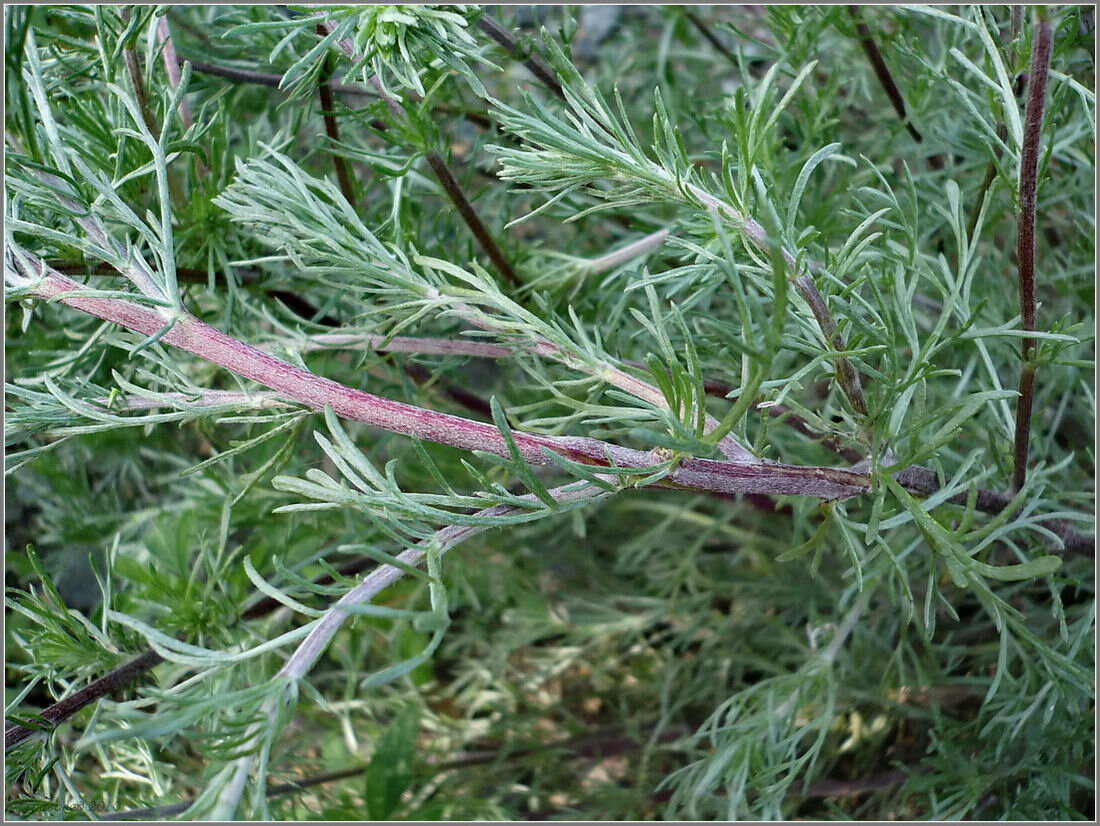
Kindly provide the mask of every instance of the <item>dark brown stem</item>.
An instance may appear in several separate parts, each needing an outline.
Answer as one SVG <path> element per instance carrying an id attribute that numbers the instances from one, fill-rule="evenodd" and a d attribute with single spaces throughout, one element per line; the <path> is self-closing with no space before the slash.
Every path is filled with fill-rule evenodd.
<path id="1" fill-rule="evenodd" d="M 484 225 L 442 157 L 436 152 L 431 152 L 426 156 L 426 160 L 448 196 L 474 236 L 499 273 L 511 284 L 518 287 L 520 279 Z"/>
<path id="2" fill-rule="evenodd" d="M 822 296 L 809 276 L 800 276 L 795 281 L 796 288 L 806 301 L 819 325 L 827 344 L 839 352 L 843 352 L 847 345 L 843 338 L 837 331 L 837 326 Z M 842 357 L 837 360 L 837 378 L 853 409 L 862 416 L 868 413 L 859 375 L 848 358 Z"/>
<path id="3" fill-rule="evenodd" d="M 368 766 L 358 766 L 351 768 L 325 773 L 296 782 L 279 784 L 266 788 L 267 797 L 279 797 L 305 789 L 361 775 L 367 771 Z M 180 803 L 108 813 L 100 816 L 101 820 L 108 821 L 131 820 L 160 820 L 181 814 L 194 805 L 194 800 Z"/>
<path id="4" fill-rule="evenodd" d="M 223 78 L 237 82 L 268 86 L 278 88 L 282 81 L 282 75 L 242 69 L 208 63 L 203 61 L 186 59 L 191 65 L 193 71 Z M 331 83 L 330 88 L 337 93 L 357 95 L 376 96 L 373 91 L 365 87 L 353 84 Z M 183 63 L 185 58 L 178 57 L 178 62 Z"/>
<path id="5" fill-rule="evenodd" d="M 684 11 L 685 16 L 707 41 L 734 66 L 739 66 L 736 56 L 725 46 L 702 20 L 695 14 L 691 11 Z"/>
<path id="6" fill-rule="evenodd" d="M 1067 554 L 1078 556 L 1093 556 L 1095 548 L 1095 538 L 1082 534 L 1073 528 L 1068 522 L 1060 520 L 1046 520 L 1038 524 L 1054 534 L 1062 541 Z M 932 495 L 941 489 L 935 473 L 929 469 L 914 466 L 899 472 L 895 477 L 898 483 L 909 492 L 921 495 Z M 976 510 L 995 516 L 1005 510 L 1013 499 L 1009 495 L 981 489 L 977 493 L 975 505 Z M 945 503 L 965 507 L 968 503 L 968 494 L 964 492 L 947 499 Z"/>
<path id="7" fill-rule="evenodd" d="M 133 48 L 129 46 L 123 49 L 123 57 L 143 119 L 147 127 L 154 137 L 159 137 L 159 128 L 149 105 L 148 97 L 137 56 Z M 121 13 L 123 21 L 128 21 L 131 15 L 131 9 L 123 9 Z"/>
<path id="8" fill-rule="evenodd" d="M 528 70 L 549 90 L 561 99 L 565 101 L 565 93 L 551 68 L 537 55 L 524 55 L 520 49 L 516 40 L 512 33 L 489 15 L 484 13 L 478 22 L 480 28 L 514 57 L 523 61 Z"/>
<path id="9" fill-rule="evenodd" d="M 91 703 L 125 686 L 163 661 L 161 656 L 149 649 L 129 662 L 121 666 L 72 695 L 46 708 L 38 716 L 43 722 L 42 730 L 47 730 L 56 726 Z M 5 751 L 10 749 L 32 736 L 38 729 L 20 725 L 14 725 L 7 728 L 5 734 Z"/>
<path id="10" fill-rule="evenodd" d="M 434 151 L 427 154 L 427 161 L 448 196 L 455 205 L 463 219 L 501 276 L 512 285 L 519 285 L 519 279 L 478 216 L 442 157 Z M 399 100 L 386 90 L 379 77 L 374 76 L 370 82 L 397 122 L 408 122 L 409 118 Z M 359 58 L 354 45 L 348 38 L 339 42 L 339 47 L 352 62 Z M 321 34 L 332 31 L 332 23 L 322 22 L 318 27 Z"/>
<path id="11" fill-rule="evenodd" d="M 479 27 L 517 59 L 523 60 L 524 64 L 533 75 L 550 91 L 563 101 L 567 99 L 563 87 L 553 71 L 539 56 L 534 54 L 525 56 L 519 48 L 515 37 L 497 21 L 487 15 L 483 15 L 479 22 Z M 613 135 L 613 131 L 601 120 L 593 116 L 594 122 L 605 132 L 609 135 Z"/>
<path id="12" fill-rule="evenodd" d="M 194 72 L 221 77 L 236 82 L 279 88 L 283 77 L 278 74 L 253 71 L 218 65 L 196 60 L 187 59 Z M 489 129 L 492 125 L 491 120 L 477 112 L 464 110 L 444 104 L 435 104 L 433 110 L 450 115 L 459 115 L 469 122 L 483 129 Z M 360 85 L 328 82 L 329 89 L 335 94 L 377 97 L 377 92 Z M 388 126 L 379 120 L 373 120 L 369 123 L 374 128 L 384 132 Z M 185 59 L 177 57 L 178 63 L 182 64 Z"/>
<path id="13" fill-rule="evenodd" d="M 330 80 L 332 73 L 332 57 L 326 56 L 322 70 L 321 81 L 318 88 L 324 122 L 327 136 L 334 144 L 338 144 L 340 140 L 339 129 L 335 113 L 335 105 Z M 345 199 L 351 207 L 356 203 L 354 182 L 347 163 L 334 146 L 332 156 L 335 169 L 340 189 Z"/>
<path id="14" fill-rule="evenodd" d="M 1036 330 L 1035 265 L 1036 246 L 1035 242 L 1039 152 L 1048 74 L 1053 42 L 1053 30 L 1044 13 L 1040 10 L 1029 73 L 1028 92 L 1020 166 L 1019 199 L 1019 218 L 1017 244 L 1020 301 L 1023 330 L 1030 332 Z M 1026 481 L 1031 418 L 1033 402 L 1036 340 L 1026 336 L 1022 341 L 1022 367 L 1016 417 L 1012 490 L 1020 490 Z"/>
<path id="15" fill-rule="evenodd" d="M 854 21 L 861 46 L 866 54 L 875 74 L 889 99 L 899 118 L 915 141 L 922 142 L 923 138 L 908 118 L 903 97 L 869 28 L 863 20 L 859 6 L 850 5 L 846 8 Z"/>

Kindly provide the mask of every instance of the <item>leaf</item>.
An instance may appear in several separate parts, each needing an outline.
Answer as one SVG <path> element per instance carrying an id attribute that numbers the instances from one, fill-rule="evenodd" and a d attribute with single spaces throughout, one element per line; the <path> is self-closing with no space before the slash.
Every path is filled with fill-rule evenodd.
<path id="1" fill-rule="evenodd" d="M 412 779 L 420 722 L 420 708 L 409 704 L 401 710 L 385 730 L 371 759 L 366 776 L 365 801 L 369 819 L 380 821 L 390 820 L 401 804 L 401 799 Z"/>

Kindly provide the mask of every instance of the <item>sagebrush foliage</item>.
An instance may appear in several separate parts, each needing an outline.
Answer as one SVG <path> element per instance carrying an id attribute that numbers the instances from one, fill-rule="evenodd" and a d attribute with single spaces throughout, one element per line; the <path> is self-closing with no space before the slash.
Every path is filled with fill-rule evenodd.
<path id="1" fill-rule="evenodd" d="M 34 715 L 144 652 L 155 667 L 8 752 L 9 814 L 79 818 L 153 807 L 134 816 L 359 819 L 1089 818 L 1093 800 L 1094 118 L 1092 11 L 1085 7 L 610 7 L 509 7 L 497 23 L 475 6 L 6 7 L 7 528 L 9 725 L 44 726 Z M 1045 25 L 1054 37 L 1039 142 L 1036 330 L 1023 329 L 1016 249 L 1029 70 Z M 1012 490 L 1022 340 L 1034 339 L 1035 389 L 1026 483 Z M 905 99 L 901 118 L 864 51 L 872 37 Z M 339 414 L 337 396 L 365 414 Z"/>

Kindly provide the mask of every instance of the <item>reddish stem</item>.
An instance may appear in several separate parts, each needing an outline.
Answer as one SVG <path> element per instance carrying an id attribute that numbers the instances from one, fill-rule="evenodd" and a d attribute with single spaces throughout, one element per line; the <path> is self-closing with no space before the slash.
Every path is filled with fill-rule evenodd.
<path id="1" fill-rule="evenodd" d="M 1028 96 L 1020 163 L 1019 202 L 1019 220 L 1017 242 L 1020 303 L 1023 329 L 1028 332 L 1037 330 L 1035 286 L 1036 224 L 1039 150 L 1046 91 L 1054 31 L 1045 16 L 1040 14 L 1029 71 Z M 1034 383 L 1036 339 L 1026 336 L 1022 341 L 1022 369 L 1020 381 L 1020 394 L 1017 404 L 1012 489 L 1018 491 L 1026 481 L 1031 419 L 1034 396 Z"/>
<path id="2" fill-rule="evenodd" d="M 281 396 L 317 410 L 331 407 L 337 415 L 393 432 L 463 449 L 484 451 L 508 458 L 512 455 L 508 441 L 495 426 L 390 400 L 345 386 L 285 362 L 233 338 L 183 312 L 160 340 L 279 392 Z M 682 460 L 660 483 L 665 486 L 732 494 L 745 493 L 805 495 L 839 500 L 864 493 L 870 485 L 867 475 L 839 469 L 776 464 L 758 465 L 690 458 Z M 31 294 L 37 297 L 51 299 L 149 336 L 162 333 L 169 319 L 155 310 L 118 299 L 64 294 L 83 289 L 78 283 L 46 268 L 42 262 L 27 254 L 35 275 L 42 275 Z M 536 465 L 553 465 L 545 453 L 550 450 L 572 461 L 601 467 L 648 468 L 659 462 L 651 452 L 631 449 L 587 437 L 545 436 L 515 431 L 511 435 L 523 461 Z"/>

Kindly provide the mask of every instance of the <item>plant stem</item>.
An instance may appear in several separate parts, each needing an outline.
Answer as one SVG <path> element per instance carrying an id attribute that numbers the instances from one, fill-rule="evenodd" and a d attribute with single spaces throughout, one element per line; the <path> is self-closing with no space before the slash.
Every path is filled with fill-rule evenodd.
<path id="1" fill-rule="evenodd" d="M 180 63 L 177 57 L 169 26 L 167 15 L 162 15 L 159 20 L 157 27 L 158 40 L 162 43 L 162 56 L 171 86 L 174 90 L 178 88 L 181 82 Z M 185 98 L 181 98 L 179 105 L 179 113 L 181 121 L 185 130 L 190 128 L 193 123 L 193 119 L 189 103 Z"/>
<path id="2" fill-rule="evenodd" d="M 276 679 L 283 679 L 288 687 L 297 683 L 305 677 L 351 614 L 346 608 L 370 602 L 379 593 L 403 577 L 406 571 L 393 565 L 383 564 L 376 568 L 357 586 L 346 593 L 319 619 L 315 621 L 309 633 L 279 671 Z M 488 525 L 468 526 L 453 525 L 442 528 L 432 536 L 403 551 L 395 559 L 406 566 L 418 566 L 433 546 L 442 555 L 456 545 L 489 529 Z M 219 795 L 215 813 L 219 820 L 234 817 L 257 754 L 252 751 L 238 759 L 233 781 Z M 548 493 L 558 502 L 594 500 L 607 496 L 608 492 L 592 485 L 583 485 L 578 488 L 570 485 L 553 489 Z M 502 517 L 521 511 L 521 507 L 513 505 L 498 505 L 477 512 L 477 516 L 485 518 Z M 244 741 L 250 742 L 263 735 L 265 727 L 271 725 L 264 714 Z M 265 709 L 273 718 L 284 701 L 281 694 L 265 703 Z M 522 498 L 533 502 L 538 500 L 532 493 Z"/>
<path id="3" fill-rule="evenodd" d="M 533 353 L 555 360 L 572 368 L 586 373 L 663 410 L 669 409 L 667 400 L 658 388 L 629 374 L 613 364 L 601 363 L 597 365 L 588 365 L 569 358 L 558 345 L 540 336 L 527 347 Z M 746 464 L 760 464 L 760 460 L 730 435 L 725 433 L 717 443 L 718 447 L 730 461 Z M 474 308 L 457 302 L 453 307 L 472 325 L 491 332 L 503 332 L 502 326 L 487 314 L 477 312 Z M 719 428 L 719 422 L 708 414 L 705 418 L 706 432 Z"/>
<path id="4" fill-rule="evenodd" d="M 142 116 L 149 131 L 155 136 L 159 136 L 159 129 L 149 104 L 148 97 L 137 56 L 135 50 L 130 46 L 123 48 L 123 58 Z M 123 8 L 120 13 L 123 21 L 128 23 L 132 15 L 132 10 L 128 8 Z"/>
<path id="5" fill-rule="evenodd" d="M 1040 9 L 1029 74 L 1028 93 L 1020 167 L 1017 251 L 1022 328 L 1026 331 L 1036 331 L 1035 267 L 1036 247 L 1035 240 L 1039 149 L 1049 68 L 1052 50 L 1053 30 L 1044 10 Z M 1022 341 L 1022 366 L 1017 406 L 1012 489 L 1017 492 L 1026 481 L 1031 419 L 1034 395 L 1034 384 L 1036 339 L 1026 336 Z"/>
<path id="6" fill-rule="evenodd" d="M 613 269 L 661 246 L 667 239 L 670 233 L 669 228 L 664 228 L 597 258 L 592 259 L 587 262 L 587 269 L 592 274 L 599 274 Z"/>
<path id="7" fill-rule="evenodd" d="M 199 60 L 177 57 L 177 64 L 182 65 L 185 61 L 190 63 L 194 72 L 220 77 L 237 82 L 280 88 L 282 83 L 282 75 L 242 69 L 214 64 Z M 445 114 L 460 115 L 469 122 L 483 129 L 488 129 L 493 124 L 490 120 L 476 112 L 461 109 L 437 103 L 432 110 Z M 331 82 L 327 84 L 335 94 L 377 97 L 378 92 L 361 85 Z M 387 124 L 380 120 L 371 120 L 370 126 L 382 132 L 388 129 Z"/>
<path id="8" fill-rule="evenodd" d="M 125 686 L 163 661 L 163 658 L 154 651 L 148 650 L 129 662 L 119 667 L 70 696 L 52 705 L 37 715 L 51 727 L 57 725 L 94 701 Z M 20 725 L 8 726 L 5 732 L 5 750 L 9 750 L 36 733 L 36 729 Z"/>
<path id="9" fill-rule="evenodd" d="M 869 28 L 863 20 L 859 6 L 848 5 L 846 9 L 855 22 L 860 43 L 870 63 L 875 74 L 899 118 L 915 141 L 922 142 L 923 138 L 908 118 L 903 97 Z"/>
<path id="10" fill-rule="evenodd" d="M 292 680 L 300 680 L 305 676 L 351 614 L 345 607 L 370 602 L 377 594 L 403 577 L 405 571 L 392 565 L 383 564 L 374 570 L 357 586 L 348 592 L 333 605 L 317 623 L 280 670 L 279 676 Z M 489 526 L 451 526 L 441 528 L 434 536 L 407 549 L 396 557 L 398 561 L 408 566 L 419 566 L 431 545 L 437 545 L 442 555 L 456 545 L 489 529 Z M 589 500 L 594 501 L 607 496 L 608 492 L 592 485 L 586 485 L 579 488 L 571 485 L 550 489 L 549 494 L 560 503 Z M 506 516 L 521 511 L 520 506 L 499 505 L 476 512 L 478 517 L 489 518 Z M 533 502 L 538 500 L 532 493 L 520 498 Z"/>
<path id="11" fill-rule="evenodd" d="M 795 281 L 795 287 L 807 302 L 828 345 L 838 352 L 843 352 L 847 346 L 845 340 L 837 331 L 837 326 L 822 296 L 809 276 L 800 276 Z M 839 357 L 837 361 L 837 378 L 841 388 L 855 411 L 863 416 L 868 412 L 858 372 L 854 368 L 851 362 L 846 357 Z"/>
<path id="12" fill-rule="evenodd" d="M 318 88 L 323 118 L 327 136 L 335 144 L 339 144 L 340 140 L 339 129 L 335 114 L 335 104 L 329 80 L 332 74 L 332 62 L 330 57 L 326 56 L 323 66 L 321 79 Z M 340 190 L 348 204 L 354 207 L 356 201 L 354 182 L 346 161 L 343 157 L 339 155 L 334 145 L 332 154 L 333 162 Z"/>
<path id="13" fill-rule="evenodd" d="M 684 15 L 707 41 L 735 67 L 741 67 L 735 55 L 727 48 L 701 19 L 691 11 L 685 11 Z"/>
<path id="14" fill-rule="evenodd" d="M 537 54 L 523 55 L 515 38 L 510 31 L 489 15 L 484 13 L 477 23 L 480 28 L 514 57 L 523 61 L 528 70 L 549 90 L 562 100 L 566 99 L 563 88 L 550 67 Z"/>
<path id="15" fill-rule="evenodd" d="M 193 71 L 203 74 L 220 77 L 240 83 L 245 83 L 280 88 L 282 83 L 283 76 L 279 74 L 262 72 L 215 64 L 204 61 L 181 57 L 177 57 L 177 61 L 181 64 L 185 61 L 191 63 Z M 331 83 L 330 87 L 335 93 L 375 97 L 376 93 L 366 87 L 354 84 L 336 83 Z"/>
<path id="16" fill-rule="evenodd" d="M 158 333 L 161 341 L 271 388 L 283 397 L 319 411 L 331 406 L 336 415 L 394 432 L 468 450 L 482 450 L 507 458 L 511 456 L 510 444 L 495 426 L 398 402 L 350 388 L 283 361 L 232 338 L 182 311 L 167 332 L 164 318 L 154 311 L 119 299 L 64 295 L 82 288 L 75 282 L 47 268 L 30 254 L 24 254 L 33 271 L 14 276 L 13 281 L 28 287 L 28 296 L 52 300 L 150 336 Z M 680 461 L 658 485 L 723 493 L 753 493 L 805 495 L 828 499 L 843 499 L 865 492 L 870 485 L 867 475 L 839 469 L 772 464 L 749 464 L 691 458 Z M 515 431 L 512 436 L 523 460 L 534 465 L 552 465 L 545 451 L 555 452 L 575 462 L 596 466 L 646 469 L 660 463 L 651 452 L 629 449 L 588 437 L 546 436 Z"/>
<path id="17" fill-rule="evenodd" d="M 170 406 L 175 403 L 185 406 L 204 407 L 231 405 L 253 406 L 263 408 L 292 407 L 289 403 L 280 399 L 275 392 L 254 392 L 207 390 L 196 396 L 181 392 L 174 392 L 158 394 L 159 398 L 151 398 L 140 396 L 125 396 L 117 397 L 113 400 L 103 397 L 93 400 L 93 403 L 112 409 L 139 410 L 153 409 Z"/>
<path id="18" fill-rule="evenodd" d="M 391 337 L 369 334 L 332 333 L 310 336 L 299 349 L 302 353 L 337 348 L 367 349 L 379 351 L 448 356 L 457 355 L 487 358 L 506 358 L 514 356 L 515 350 L 507 346 L 471 340 L 434 338 L 402 337 Z"/>
<path id="19" fill-rule="evenodd" d="M 513 286 L 519 286 L 520 280 L 477 214 L 455 177 L 439 153 L 432 151 L 426 154 L 426 159 L 436 177 L 472 233 L 501 276 Z M 378 77 L 374 76 L 370 81 L 396 120 L 409 124 L 409 119 L 399 101 L 389 94 Z M 340 48 L 354 64 L 359 58 L 352 43 L 346 38 L 339 42 Z M 334 26 L 331 22 L 320 22 L 317 29 L 323 33 L 332 31 Z"/>
<path id="20" fill-rule="evenodd" d="M 1038 524 L 1055 534 L 1062 542 L 1067 553 L 1075 555 L 1094 556 L 1095 538 L 1078 532 L 1068 522 L 1061 520 L 1044 520 Z M 909 492 L 926 496 L 934 494 L 941 488 L 934 472 L 926 468 L 914 466 L 905 469 L 895 474 L 896 481 Z M 996 515 L 1005 510 L 1012 500 L 1011 496 L 979 488 L 974 506 L 980 512 Z M 945 503 L 966 507 L 968 503 L 968 493 L 962 492 L 948 499 Z"/>
<path id="21" fill-rule="evenodd" d="M 972 239 L 977 228 L 977 224 L 985 199 L 997 176 L 997 166 L 995 160 L 991 160 L 987 166 L 985 177 L 978 189 L 967 226 L 967 238 Z M 1022 73 L 1017 76 L 1014 85 L 1014 92 L 1017 97 L 1021 94 L 1026 84 L 1027 73 Z M 998 123 L 996 133 L 1001 143 L 1007 138 L 1007 126 L 1003 120 Z M 999 159 L 1001 155 L 1000 146 L 995 144 L 993 148 L 994 159 Z M 1013 16 L 1019 7 L 1013 7 Z"/>
<path id="22" fill-rule="evenodd" d="M 426 159 L 433 172 L 460 215 L 498 272 L 513 286 L 517 286 L 522 282 L 486 228 L 451 171 L 440 154 L 433 151 L 426 154 Z"/>
<path id="23" fill-rule="evenodd" d="M 744 215 L 731 205 L 693 184 L 687 184 L 683 189 L 708 209 L 725 216 L 738 226 L 744 238 L 763 253 L 770 254 L 771 242 L 763 225 L 750 216 Z M 807 302 L 821 330 L 826 343 L 840 353 L 847 348 L 845 340 L 837 331 L 837 326 L 824 299 L 810 275 L 806 274 L 794 277 L 795 287 Z M 858 373 L 846 357 L 840 356 L 837 360 L 837 377 L 842 389 L 854 410 L 865 415 L 867 408 Z M 782 249 L 781 253 L 787 266 L 796 274 L 802 270 L 796 258 L 787 249 Z M 809 263 L 806 268 L 812 272 L 817 266 Z"/>

